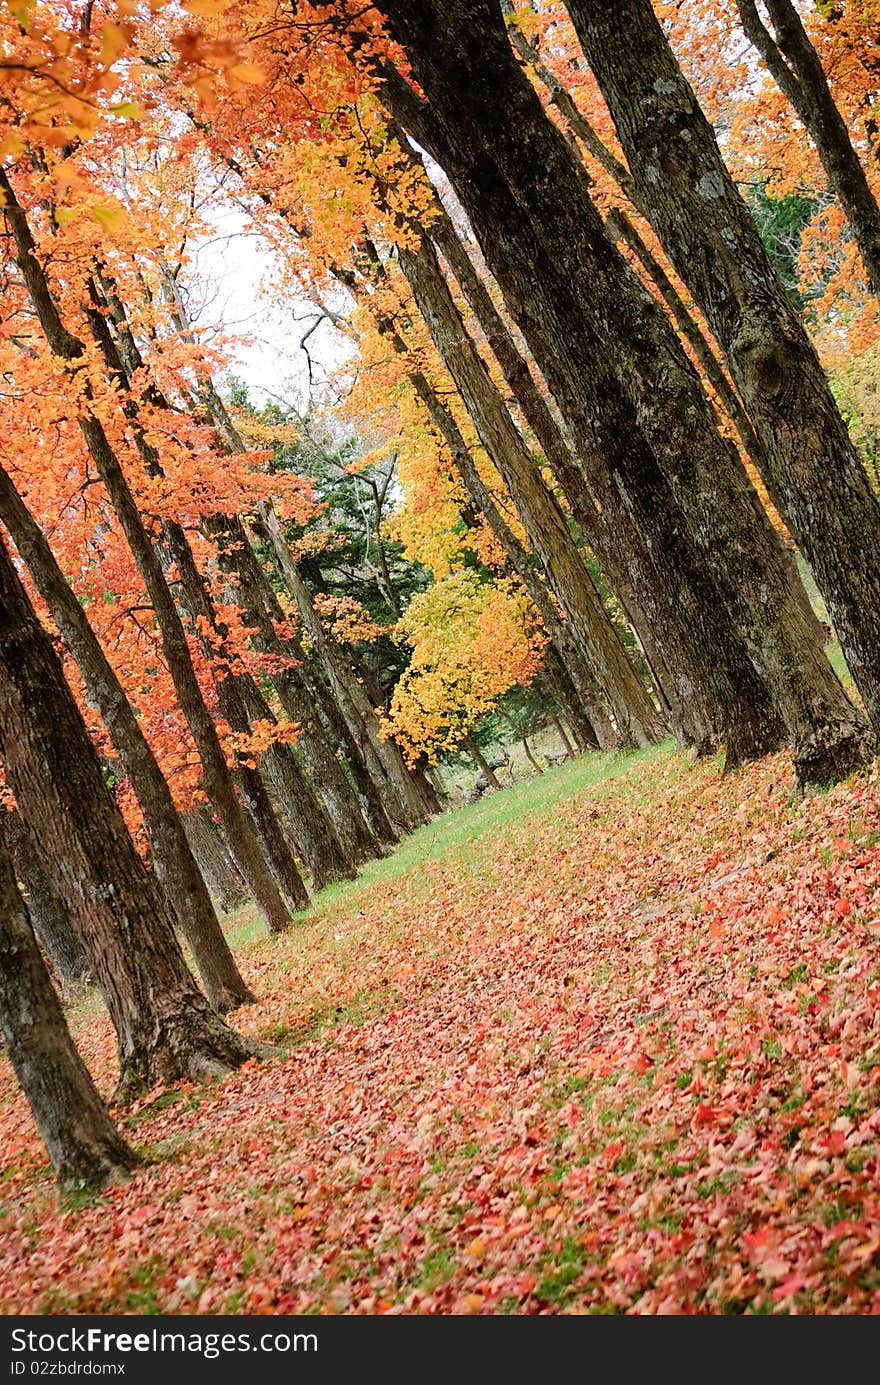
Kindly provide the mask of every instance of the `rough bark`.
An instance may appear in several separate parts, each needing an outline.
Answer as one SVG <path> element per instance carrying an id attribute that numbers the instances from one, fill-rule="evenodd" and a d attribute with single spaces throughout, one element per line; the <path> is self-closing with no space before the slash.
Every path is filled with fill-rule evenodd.
<path id="1" fill-rule="evenodd" d="M 745 33 L 758 52 L 785 97 L 791 104 L 813 140 L 832 190 L 839 199 L 857 242 L 871 291 L 880 300 L 880 206 L 874 196 L 843 116 L 834 99 L 818 53 L 812 43 L 795 6 L 788 0 L 765 0 L 774 33 L 770 32 L 762 21 L 754 0 L 736 0 Z"/>
<path id="2" fill-rule="evenodd" d="M 67 906 L 50 879 L 40 858 L 38 844 L 31 835 L 19 811 L 0 812 L 0 851 L 8 854 L 19 882 L 24 888 L 28 916 L 38 940 L 49 958 L 54 972 L 63 990 L 92 981 L 88 960 Z"/>
<path id="3" fill-rule="evenodd" d="M 42 531 L 27 510 L 6 472 L 0 467 L 0 518 L 8 529 L 80 670 L 87 698 L 100 715 L 117 750 L 141 809 L 156 875 L 162 883 L 180 929 L 189 944 L 211 1003 L 222 1013 L 256 999 L 241 976 L 219 924 L 203 880 L 189 846 L 167 784 L 120 683 L 88 621 L 87 615 L 69 586 Z M 31 911 L 39 934 L 41 913 Z"/>
<path id="4" fill-rule="evenodd" d="M 724 163 L 713 130 L 685 79 L 648 0 L 626 0 L 612 9 L 591 0 L 573 0 L 569 8 L 585 52 L 611 110 L 630 168 L 668 255 L 701 306 L 725 354 L 741 396 L 765 448 L 767 466 L 786 519 L 823 594 L 849 666 L 875 728 L 880 729 L 880 507 L 831 394 L 822 368 L 796 311 L 774 271 L 750 213 Z M 851 769 L 858 728 L 827 682 L 812 700 L 805 685 L 800 700 L 802 754 L 815 757 L 817 778 Z"/>
<path id="5" fill-rule="evenodd" d="M 31 834 L 39 838 L 47 873 L 70 910 L 117 1033 L 121 1093 L 162 1082 L 222 1075 L 252 1056 L 257 1047 L 229 1029 L 198 990 L 187 968 L 159 887 L 138 856 L 113 797 L 104 782 L 98 758 L 48 636 L 34 614 L 4 544 L 0 543 L 0 748 L 8 781 Z"/>
<path id="6" fill-rule="evenodd" d="M 746 412 L 711 345 L 695 320 L 663 267 L 653 254 L 631 219 L 623 209 L 615 207 L 606 216 L 606 231 L 614 243 L 622 241 L 631 250 L 670 311 L 680 334 L 690 345 L 705 375 L 737 429 L 746 452 L 753 460 L 761 456 L 760 443 Z M 541 60 L 539 54 L 515 22 L 510 29 L 511 40 L 515 49 L 534 70 L 539 79 L 548 89 L 552 104 L 556 105 L 576 139 L 610 176 L 626 199 L 647 219 L 638 188 L 625 165 L 620 162 L 579 109 L 570 95 Z M 501 0 L 502 10 L 511 20 L 516 15 L 511 0 Z"/>
<path id="7" fill-rule="evenodd" d="M 663 738 L 667 732 L 657 711 L 630 664 L 598 594 L 560 508 L 544 482 L 535 459 L 530 455 L 462 322 L 428 240 L 424 239 L 417 253 L 403 248 L 399 251 L 402 268 L 437 349 L 459 391 L 484 447 L 504 480 L 533 547 L 540 556 L 555 593 L 575 631 L 614 714 L 621 744 L 647 745 Z"/>
<path id="8" fill-rule="evenodd" d="M 36 946 L 26 908 L 19 893 L 12 863 L 0 840 L 0 1033 L 63 1192 L 86 1190 L 123 1180 L 142 1161 L 117 1131 L 72 1040 L 58 998 Z"/>
<path id="9" fill-rule="evenodd" d="M 181 820 L 194 856 L 211 895 L 219 908 L 224 914 L 236 911 L 246 903 L 249 897 L 246 882 L 227 849 L 218 828 L 212 820 L 207 809 L 196 809 L 183 814 Z"/>
<path id="10" fill-rule="evenodd" d="M 777 510 L 783 514 L 783 507 L 766 460 L 764 449 L 739 395 L 728 377 L 714 347 L 707 338 L 665 270 L 625 211 L 620 208 L 612 208 L 605 217 L 606 232 L 614 243 L 624 243 L 634 254 L 647 279 L 656 289 L 669 311 L 683 340 L 688 343 L 702 372 L 737 431 L 743 451 L 758 471 Z M 594 158 L 617 185 L 625 198 L 649 221 L 650 216 L 636 183 L 625 166 L 618 160 L 541 59 L 520 28 L 514 22 L 509 31 L 515 49 L 530 65 L 551 94 L 551 101 L 557 106 L 577 141 Z M 783 546 L 782 553 L 791 592 L 816 640 L 822 642 L 821 624 L 812 607 L 801 579 L 793 553 Z M 502 11 L 512 20 L 515 12 L 509 0 L 501 0 Z"/>
<path id="11" fill-rule="evenodd" d="M 598 454 L 647 544 L 677 578 L 690 572 L 706 637 L 712 631 L 716 648 L 725 642 L 705 603 L 713 585 L 745 644 L 756 682 L 765 685 L 794 742 L 801 781 L 833 778 L 865 759 L 865 726 L 849 703 L 791 598 L 770 527 L 733 447 L 719 435 L 716 417 L 666 315 L 608 240 L 578 159 L 542 110 L 536 94 L 514 59 L 500 15 L 490 0 L 426 0 L 414 6 L 388 0 L 382 5 L 426 95 L 415 117 L 464 204 L 485 257 L 582 454 Z M 752 703 L 752 725 L 742 744 L 772 741 Z M 677 546 L 691 549 L 689 565 L 670 562 Z M 408 86 L 403 111 L 406 120 L 415 94 Z M 402 79 L 388 87 L 395 102 Z"/>

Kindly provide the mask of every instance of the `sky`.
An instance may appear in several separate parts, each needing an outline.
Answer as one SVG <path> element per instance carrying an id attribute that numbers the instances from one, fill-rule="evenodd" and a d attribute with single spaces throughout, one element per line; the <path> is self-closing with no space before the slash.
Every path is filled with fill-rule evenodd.
<path id="1" fill-rule="evenodd" d="M 309 400 L 309 367 L 306 352 L 300 349 L 300 340 L 316 320 L 314 304 L 274 293 L 270 284 L 274 260 L 264 241 L 249 227 L 244 216 L 232 208 L 214 214 L 216 233 L 199 244 L 194 253 L 191 273 L 198 281 L 203 302 L 196 319 L 198 325 L 222 330 L 228 338 L 234 338 L 232 371 L 245 383 L 254 402 L 281 401 L 302 410 Z M 317 385 L 326 380 L 327 373 L 342 364 L 350 348 L 326 320 L 315 327 L 306 345 Z"/>

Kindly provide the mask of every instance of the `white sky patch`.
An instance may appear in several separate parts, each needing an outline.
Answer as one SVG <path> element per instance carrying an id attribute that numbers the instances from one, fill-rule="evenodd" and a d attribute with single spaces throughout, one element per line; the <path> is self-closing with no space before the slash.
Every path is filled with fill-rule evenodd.
<path id="1" fill-rule="evenodd" d="M 312 387 L 319 391 L 326 383 L 328 373 L 338 368 L 351 353 L 350 345 L 327 319 L 321 320 L 314 301 L 282 295 L 272 282 L 277 267 L 272 253 L 243 213 L 231 208 L 217 211 L 212 217 L 217 232 L 193 249 L 188 277 L 195 287 L 192 305 L 193 323 L 200 328 L 223 332 L 231 351 L 230 373 L 243 380 L 254 403 L 272 400 L 288 404 L 301 411 L 307 407 L 310 385 L 309 373 L 311 361 Z M 308 331 L 305 349 L 300 345 Z"/>

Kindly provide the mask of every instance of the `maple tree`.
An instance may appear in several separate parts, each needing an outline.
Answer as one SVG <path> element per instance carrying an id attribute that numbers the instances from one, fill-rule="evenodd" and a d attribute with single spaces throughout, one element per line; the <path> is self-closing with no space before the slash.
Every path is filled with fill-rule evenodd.
<path id="1" fill-rule="evenodd" d="M 386 725 L 413 758 L 420 752 L 427 752 L 432 760 L 461 744 L 476 720 L 494 707 L 499 697 L 514 686 L 527 686 L 539 669 L 545 641 L 530 614 L 525 596 L 503 582 L 481 582 L 472 571 L 465 570 L 450 575 L 414 599 L 397 625 L 398 636 L 413 646 L 413 657 L 395 689 Z"/>

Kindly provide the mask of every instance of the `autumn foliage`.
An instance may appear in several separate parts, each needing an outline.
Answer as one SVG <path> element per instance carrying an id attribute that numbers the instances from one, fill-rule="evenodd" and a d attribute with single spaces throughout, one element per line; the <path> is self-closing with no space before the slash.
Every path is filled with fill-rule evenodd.
<path id="1" fill-rule="evenodd" d="M 271 5 L 268 0 L 0 0 L 0 566 L 96 803 L 39 793 L 51 779 L 54 723 L 0 646 L 0 692 L 32 754 L 11 755 L 0 725 L 0 1312 L 15 1314 L 880 1314 L 880 727 L 876 525 L 851 523 L 880 500 L 880 301 L 855 220 L 814 132 L 749 45 L 738 0 L 631 1 L 650 52 L 689 80 L 681 145 L 707 134 L 705 256 L 691 279 L 681 207 L 700 210 L 672 161 L 661 182 L 626 94 L 561 0 L 480 0 L 471 10 L 535 148 L 551 154 L 539 168 L 506 116 L 467 34 L 448 29 L 446 50 L 418 65 L 440 1 Z M 41 1109 L 10 1037 L 17 955 L 26 947 L 76 1071 L 124 1153 L 59 1193 Z M 880 193 L 879 0 L 802 7 L 825 93 L 847 130 L 869 203 Z M 303 397 L 279 398 L 276 379 L 242 383 L 244 341 L 215 321 L 200 255 L 227 228 L 259 245 Z M 503 718 L 521 737 L 536 778 L 461 808 L 465 780 L 452 768 L 466 752 L 498 788 L 484 755 Z M 55 924 L 93 945 L 86 984 L 58 972 L 33 878 L 49 883 Z M 122 861 L 126 944 L 103 973 L 95 936 L 118 943 L 109 904 L 117 886 L 94 860 Z M 64 831 L 76 827 L 77 860 L 106 888 L 100 936 L 88 917 L 98 893 L 71 879 Z M 94 648 L 85 653 L 47 594 L 56 566 Z M 449 57 L 452 38 L 485 81 L 484 126 Z"/>

